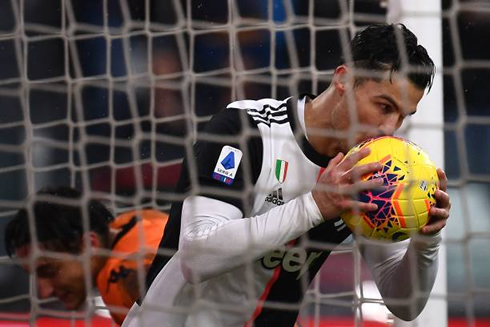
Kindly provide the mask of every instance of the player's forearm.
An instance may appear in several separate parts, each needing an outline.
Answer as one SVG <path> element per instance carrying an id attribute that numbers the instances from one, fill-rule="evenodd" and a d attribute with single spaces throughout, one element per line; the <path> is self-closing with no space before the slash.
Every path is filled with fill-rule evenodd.
<path id="1" fill-rule="evenodd" d="M 284 205 L 274 208 L 263 214 L 248 218 L 242 218 L 241 213 L 237 208 L 219 201 L 203 197 L 194 197 L 185 201 L 181 220 L 191 222 L 183 224 L 183 231 L 180 242 L 180 249 L 182 250 L 181 265 L 184 275 L 188 281 L 195 282 L 208 279 L 233 269 L 247 262 L 256 260 L 269 251 L 273 250 L 300 236 L 313 227 L 321 223 L 323 219 L 310 194 L 309 193 L 290 201 Z"/>
<path id="2" fill-rule="evenodd" d="M 367 262 L 371 266 L 374 278 L 386 305 L 390 310 L 394 314 L 401 319 L 406 320 L 412 320 L 416 318 L 425 306 L 435 281 L 438 268 L 438 252 L 440 240 L 440 236 L 434 236 L 421 240 L 412 240 L 407 250 L 403 247 L 403 243 L 386 245 L 385 247 L 369 244 L 365 245 L 363 250 Z"/>

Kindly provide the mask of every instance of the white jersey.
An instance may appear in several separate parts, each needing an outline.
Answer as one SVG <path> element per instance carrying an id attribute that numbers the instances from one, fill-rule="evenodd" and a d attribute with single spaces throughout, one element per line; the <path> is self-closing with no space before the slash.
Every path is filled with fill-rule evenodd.
<path id="1" fill-rule="evenodd" d="M 179 248 L 175 255 L 156 259 L 148 274 L 150 287 L 141 306 L 135 305 L 125 322 L 124 326 L 150 326 L 156 324 L 166 326 L 293 326 L 307 287 L 334 248 L 349 236 L 350 232 L 341 219 L 324 222 L 310 192 L 330 159 L 316 153 L 305 138 L 303 117 L 304 99 L 290 98 L 284 101 L 269 99 L 254 101 L 247 100 L 234 102 L 211 120 L 205 132 L 206 140 L 199 140 L 194 148 L 194 159 L 185 163 L 178 188 L 183 193 L 199 189 L 199 193 L 190 195 L 173 206 L 161 245 L 164 249 Z M 383 279 L 389 290 L 392 278 L 410 278 L 410 269 L 397 276 L 391 276 L 397 265 L 403 266 L 408 241 L 378 250 L 368 247 L 363 253 L 372 259 L 375 278 Z M 431 288 L 435 276 L 438 238 L 423 246 L 422 258 L 427 259 L 422 277 L 432 279 Z M 384 275 L 381 263 L 386 265 Z"/>

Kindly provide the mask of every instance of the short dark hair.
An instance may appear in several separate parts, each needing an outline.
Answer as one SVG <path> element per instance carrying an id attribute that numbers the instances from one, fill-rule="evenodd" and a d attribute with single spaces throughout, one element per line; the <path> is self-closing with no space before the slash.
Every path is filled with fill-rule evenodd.
<path id="1" fill-rule="evenodd" d="M 38 242 L 47 246 L 50 250 L 75 254 L 81 252 L 81 246 L 84 232 L 82 202 L 76 203 L 64 203 L 63 199 L 70 200 L 81 200 L 82 195 L 78 190 L 64 186 L 44 188 L 37 192 L 33 204 L 32 211 L 35 224 L 35 231 Z M 28 217 L 29 213 L 27 207 L 19 210 L 6 227 L 5 234 L 5 244 L 8 255 L 12 257 L 16 249 L 31 243 L 31 228 Z M 89 222 L 89 229 L 97 233 L 106 246 L 109 235 L 109 223 L 115 219 L 110 211 L 100 202 L 96 200 L 90 200 L 86 202 Z M 51 195 L 55 200 L 48 200 Z"/>
<path id="2" fill-rule="evenodd" d="M 404 24 L 373 24 L 357 33 L 350 43 L 350 61 L 346 57 L 342 58 L 344 63 L 351 61 L 354 67 L 368 71 L 386 71 L 397 72 L 407 68 L 407 77 L 414 85 L 423 90 L 431 88 L 435 72 L 435 67 L 434 63 L 423 46 L 418 44 L 418 39 Z M 406 62 L 410 67 L 403 67 L 404 61 L 403 51 L 406 56 Z"/>

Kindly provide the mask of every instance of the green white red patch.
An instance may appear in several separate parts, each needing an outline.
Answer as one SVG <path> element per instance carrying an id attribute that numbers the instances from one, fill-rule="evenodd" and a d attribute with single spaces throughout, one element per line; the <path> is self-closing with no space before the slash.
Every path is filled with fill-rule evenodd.
<path id="1" fill-rule="evenodd" d="M 276 177 L 280 184 L 281 183 L 282 184 L 285 180 L 287 176 L 288 166 L 289 165 L 287 161 L 279 159 L 276 160 L 275 175 Z"/>

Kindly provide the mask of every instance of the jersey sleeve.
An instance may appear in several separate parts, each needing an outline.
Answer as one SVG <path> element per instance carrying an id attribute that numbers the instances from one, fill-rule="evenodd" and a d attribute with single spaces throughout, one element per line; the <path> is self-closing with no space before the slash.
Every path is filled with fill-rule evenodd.
<path id="1" fill-rule="evenodd" d="M 242 219 L 242 215 L 236 207 L 210 198 L 200 196 L 188 197 L 184 202 L 182 213 L 182 223 L 183 229 L 179 246 L 181 269 L 186 281 L 193 283 L 210 279 L 221 275 L 253 260 L 258 259 L 268 252 L 282 246 L 304 234 L 314 227 L 324 222 L 323 218 L 310 192 L 289 201 L 283 205 L 275 207 L 262 214 Z"/>
<path id="2" fill-rule="evenodd" d="M 228 203 L 238 208 L 244 213 L 245 202 L 249 201 L 246 197 L 247 191 L 251 189 L 258 177 L 262 164 L 262 142 L 255 123 L 244 110 L 234 109 L 226 109 L 214 116 L 206 125 L 203 131 L 199 132 L 197 141 L 193 148 L 192 160 L 187 160 L 186 164 L 189 181 L 190 190 L 199 190 L 198 195 L 204 196 Z M 255 134 L 253 137 L 245 135 Z"/>
<path id="3" fill-rule="evenodd" d="M 438 252 L 441 239 L 440 234 L 435 236 L 414 238 L 396 243 L 389 243 L 385 244 L 364 239 L 359 243 L 361 252 L 372 273 L 374 279 L 387 307 L 399 318 L 407 321 L 415 319 L 425 307 L 436 278 L 438 267 Z"/>

